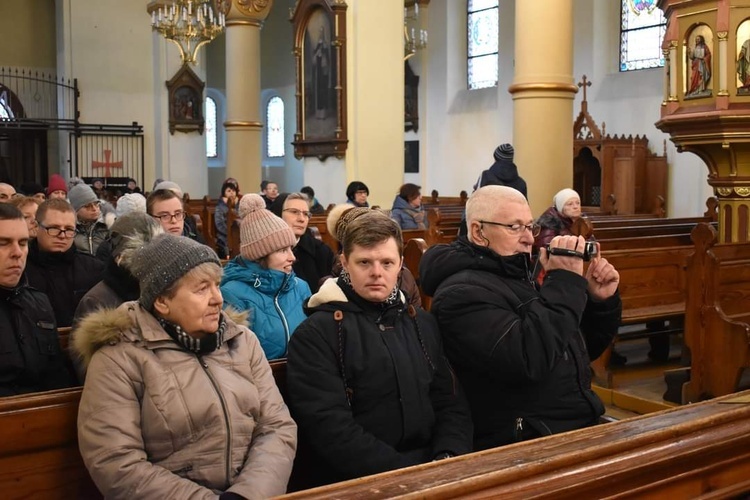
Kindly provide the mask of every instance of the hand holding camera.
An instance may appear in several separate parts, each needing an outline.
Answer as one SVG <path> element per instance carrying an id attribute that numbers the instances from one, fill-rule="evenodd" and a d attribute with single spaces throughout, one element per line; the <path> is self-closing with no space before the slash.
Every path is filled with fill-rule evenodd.
<path id="1" fill-rule="evenodd" d="M 586 246 L 586 242 L 582 236 L 576 236 L 567 235 L 563 236 L 557 236 L 553 238 L 547 247 L 540 252 L 540 260 L 546 272 L 556 269 L 563 269 L 583 275 L 583 265 Z M 597 248 L 594 241 L 594 248 Z"/>

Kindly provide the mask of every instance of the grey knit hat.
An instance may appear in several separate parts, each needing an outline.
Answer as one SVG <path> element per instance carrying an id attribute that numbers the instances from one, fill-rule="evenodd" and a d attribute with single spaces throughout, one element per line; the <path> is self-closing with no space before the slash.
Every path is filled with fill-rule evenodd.
<path id="1" fill-rule="evenodd" d="M 512 145 L 507 143 L 504 143 L 496 148 L 493 155 L 496 161 L 513 161 L 514 155 L 514 149 Z"/>
<path id="2" fill-rule="evenodd" d="M 132 212 L 140 212 L 147 213 L 146 199 L 141 193 L 128 193 L 118 198 L 116 206 L 115 213 L 118 218 L 123 216 Z"/>
<path id="3" fill-rule="evenodd" d="M 286 247 L 293 247 L 296 243 L 296 238 L 292 230 L 286 222 L 265 208 L 265 202 L 261 196 L 254 193 L 243 196 L 245 214 L 240 225 L 240 252 L 243 257 L 249 260 L 257 260 Z"/>
<path id="4" fill-rule="evenodd" d="M 73 186 L 68 193 L 68 199 L 76 212 L 81 208 L 86 205 L 93 202 L 98 202 L 99 200 L 91 187 L 86 184 L 78 184 Z"/>
<path id="5" fill-rule="evenodd" d="M 129 271 L 139 280 L 140 294 L 139 302 L 146 309 L 151 311 L 156 298 L 163 294 L 170 286 L 194 268 L 204 263 L 213 263 L 220 266 L 219 258 L 212 249 L 189 238 L 166 233 L 157 236 L 149 243 L 144 246 L 133 256 Z"/>

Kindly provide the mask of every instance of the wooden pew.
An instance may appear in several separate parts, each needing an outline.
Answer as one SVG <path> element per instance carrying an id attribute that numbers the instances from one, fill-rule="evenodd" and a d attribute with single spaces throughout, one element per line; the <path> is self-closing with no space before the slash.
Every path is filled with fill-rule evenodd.
<path id="1" fill-rule="evenodd" d="M 460 192 L 458 197 L 450 197 L 440 196 L 437 190 L 432 190 L 430 197 L 424 196 L 422 201 L 425 209 L 426 210 L 435 206 L 457 205 L 464 206 L 468 200 L 468 196 L 467 192 L 463 190 Z"/>
<path id="2" fill-rule="evenodd" d="M 690 381 L 683 386 L 683 402 L 695 401 L 731 393 L 737 390 L 743 370 L 750 367 L 750 243 L 716 243 L 716 229 L 702 223 L 693 232 L 695 252 L 688 265 L 690 284 L 688 295 L 688 314 L 685 327 L 685 341 L 691 358 Z"/>
<path id="3" fill-rule="evenodd" d="M 415 279 L 419 288 L 422 304 L 422 308 L 429 311 L 431 306 L 431 297 L 425 294 L 422 289 L 420 282 L 419 268 L 419 264 L 424 253 L 427 250 L 428 246 L 424 239 L 420 238 L 412 238 L 404 245 L 404 266 L 411 272 Z"/>
<path id="4" fill-rule="evenodd" d="M 313 215 L 309 221 L 308 227 L 312 227 L 316 228 L 321 240 L 336 254 L 339 252 L 339 246 L 338 242 L 333 235 L 329 233 L 327 225 L 327 215 Z"/>
<path id="5" fill-rule="evenodd" d="M 446 209 L 445 207 L 437 208 L 432 207 L 427 211 L 428 227 L 425 237 L 428 246 L 444 243 L 449 243 L 457 239 L 459 227 L 463 216 L 463 207 L 455 207 L 452 209 Z"/>
<path id="6" fill-rule="evenodd" d="M 750 406 L 747 402 L 750 392 L 742 393 L 746 403 L 732 403 L 739 395 L 539 439 L 348 481 L 283 496 L 284 499 L 311 499 L 350 498 L 354 499 L 427 498 L 523 498 L 579 500 L 585 498 L 736 498 L 750 491 Z"/>

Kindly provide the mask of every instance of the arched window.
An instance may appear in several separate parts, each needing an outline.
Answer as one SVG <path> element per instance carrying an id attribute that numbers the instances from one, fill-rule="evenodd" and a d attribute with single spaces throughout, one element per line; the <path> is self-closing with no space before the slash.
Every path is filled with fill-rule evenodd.
<path id="1" fill-rule="evenodd" d="M 278 96 L 274 96 L 268 102 L 266 109 L 267 137 L 267 154 L 268 158 L 281 158 L 285 156 L 284 123 L 284 104 L 282 99 Z"/>
<path id="2" fill-rule="evenodd" d="M 216 101 L 210 96 L 205 99 L 205 123 L 206 145 L 206 154 L 207 158 L 214 159 L 218 157 L 217 114 L 217 108 Z"/>
<path id="3" fill-rule="evenodd" d="M 656 5 L 658 0 L 621 0 L 620 56 L 620 72 L 642 69 L 663 67 L 665 63 L 661 45 L 666 29 L 666 21 L 661 10 Z"/>
<path id="4" fill-rule="evenodd" d="M 9 120 L 14 118 L 14 114 L 11 108 L 10 101 L 10 97 L 9 92 L 5 89 L 0 89 L 0 120 Z"/>
<path id="5" fill-rule="evenodd" d="M 499 13 L 498 0 L 468 0 L 467 5 L 468 9 L 467 32 L 468 37 L 467 52 L 467 65 L 468 89 L 478 89 L 497 86 L 499 72 L 498 67 L 499 27 Z"/>

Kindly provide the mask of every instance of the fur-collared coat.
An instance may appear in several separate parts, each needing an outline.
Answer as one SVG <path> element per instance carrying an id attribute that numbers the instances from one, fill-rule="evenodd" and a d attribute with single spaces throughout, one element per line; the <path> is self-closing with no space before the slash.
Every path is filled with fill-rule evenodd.
<path id="1" fill-rule="evenodd" d="M 90 475 L 105 498 L 173 498 L 212 499 L 227 490 L 248 499 L 275 496 L 285 492 L 296 449 L 296 427 L 280 395 L 258 340 L 250 330 L 227 317 L 224 344 L 214 352 L 200 356 L 181 348 L 162 328 L 157 319 L 134 302 L 126 302 L 118 308 L 96 312 L 83 319 L 74 335 L 74 348 L 88 369 L 78 414 L 78 430 L 80 451 Z"/>

